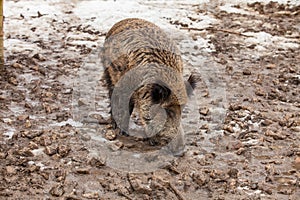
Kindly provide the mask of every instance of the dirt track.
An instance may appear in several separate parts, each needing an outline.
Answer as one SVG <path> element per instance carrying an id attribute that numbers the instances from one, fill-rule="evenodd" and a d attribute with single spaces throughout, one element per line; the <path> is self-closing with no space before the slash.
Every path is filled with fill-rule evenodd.
<path id="1" fill-rule="evenodd" d="M 183 157 L 177 158 L 155 171 L 139 173 L 129 173 L 122 168 L 125 164 L 109 158 L 101 143 L 107 130 L 108 103 L 107 92 L 100 81 L 102 69 L 97 58 L 108 26 L 116 21 L 106 22 L 100 30 L 89 23 L 97 18 L 80 17 L 76 13 L 76 2 L 67 3 L 57 2 L 61 10 L 54 10 L 60 14 L 54 15 L 37 10 L 13 15 L 9 12 L 5 18 L 6 66 L 1 71 L 0 90 L 0 199 L 181 199 L 287 199 L 296 200 L 300 195 L 300 41 L 300 6 L 271 3 L 266 4 L 258 3 L 235 5 L 228 11 L 224 5 L 215 1 L 198 5 L 193 3 L 174 3 L 174 10 L 189 10 L 186 15 L 170 17 L 160 17 L 159 25 L 168 24 L 164 29 L 171 32 L 182 53 L 186 68 L 185 75 L 192 71 L 200 72 L 203 84 L 196 90 L 194 99 L 184 112 L 183 119 L 186 136 L 187 152 Z M 143 4 L 150 10 L 158 8 L 167 12 L 167 5 L 152 1 Z M 107 145 L 114 151 L 124 148 L 120 142 L 115 140 Z M 27 8 L 20 2 L 7 1 L 8 6 L 16 6 L 14 13 L 18 13 L 17 9 Z M 91 118 L 104 123 L 87 125 L 92 119 L 82 120 L 91 111 L 95 111 Z M 206 20 L 205 16 L 215 19 L 209 26 L 203 23 L 203 28 L 197 26 Z M 83 106 L 77 111 L 71 104 L 75 102 Z M 142 171 L 147 171 L 147 166 L 134 166 Z M 90 100 L 90 94 L 84 94 L 92 91 L 97 94 Z M 233 13 L 235 8 L 241 13 Z M 79 99 L 78 94 L 85 96 Z M 95 81 L 88 85 L 89 80 Z"/>

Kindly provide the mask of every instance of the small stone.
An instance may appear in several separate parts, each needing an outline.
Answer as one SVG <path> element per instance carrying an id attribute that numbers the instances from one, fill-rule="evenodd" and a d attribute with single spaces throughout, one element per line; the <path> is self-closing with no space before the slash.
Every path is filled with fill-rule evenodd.
<path id="1" fill-rule="evenodd" d="M 33 157 L 34 155 L 31 150 L 32 149 L 30 149 L 26 147 L 24 147 L 24 148 L 18 151 L 18 154 L 25 157 Z"/>
<path id="2" fill-rule="evenodd" d="M 6 170 L 7 174 L 12 175 L 16 174 L 17 172 L 14 166 L 6 166 Z"/>
<path id="3" fill-rule="evenodd" d="M 46 146 L 44 150 L 45 154 L 49 155 L 50 156 L 51 156 L 57 153 L 57 148 L 53 146 Z"/>
<path id="4" fill-rule="evenodd" d="M 17 120 L 21 121 L 25 121 L 25 120 L 29 119 L 29 115 L 21 115 L 17 117 Z"/>
<path id="5" fill-rule="evenodd" d="M 55 95 L 51 92 L 46 92 L 44 95 L 47 97 L 53 97 Z"/>
<path id="6" fill-rule="evenodd" d="M 196 39 L 198 39 L 196 34 L 193 34 L 192 37 L 193 40 L 196 41 L 198 40 Z"/>
<path id="7" fill-rule="evenodd" d="M 45 61 L 46 59 L 42 54 L 38 54 L 38 53 L 34 55 L 33 58 L 35 58 L 39 60 L 40 61 Z"/>
<path id="8" fill-rule="evenodd" d="M 300 170 L 300 157 L 299 156 L 295 158 L 293 165 L 295 169 Z"/>
<path id="9" fill-rule="evenodd" d="M 52 196 L 59 197 L 63 195 L 65 191 L 64 192 L 64 188 L 63 185 L 59 184 L 60 185 L 57 185 L 51 188 L 49 192 Z"/>
<path id="10" fill-rule="evenodd" d="M 18 82 L 16 78 L 12 77 L 9 78 L 9 83 L 11 83 L 13 85 L 17 86 L 18 84 Z"/>
<path id="11" fill-rule="evenodd" d="M 7 99 L 7 97 L 3 95 L 0 95 L 0 100 L 2 101 Z"/>
<path id="12" fill-rule="evenodd" d="M 229 109 L 229 110 L 234 111 L 242 109 L 242 106 L 238 104 L 230 104 Z"/>
<path id="13" fill-rule="evenodd" d="M 56 179 L 56 181 L 64 181 L 66 177 L 66 171 L 62 169 L 63 170 L 57 170 L 54 174 L 54 175 Z"/>
<path id="14" fill-rule="evenodd" d="M 84 101 L 85 100 L 80 99 L 78 101 L 78 106 L 83 106 L 88 104 Z"/>
<path id="15" fill-rule="evenodd" d="M 31 164 L 28 168 L 28 169 L 32 174 L 32 172 L 39 171 L 40 170 L 40 166 L 32 165 Z"/>
<path id="16" fill-rule="evenodd" d="M 272 121 L 268 119 L 265 119 L 261 121 L 261 124 L 264 126 L 268 126 L 273 123 L 272 122 Z"/>
<path id="17" fill-rule="evenodd" d="M 60 145 L 58 148 L 58 154 L 62 157 L 63 157 L 67 156 L 71 149 L 71 148 L 65 145 Z"/>
<path id="18" fill-rule="evenodd" d="M 90 169 L 88 168 L 78 168 L 77 170 L 76 168 L 76 173 L 81 174 L 89 174 L 90 173 Z"/>
<path id="19" fill-rule="evenodd" d="M 243 69 L 243 75 L 251 75 L 251 71 L 249 69 L 245 69 L 244 71 Z"/>
<path id="20" fill-rule="evenodd" d="M 207 91 L 203 92 L 202 97 L 209 97 L 209 93 L 210 92 Z"/>
<path id="21" fill-rule="evenodd" d="M 117 142 L 111 143 L 109 146 L 110 149 L 114 151 L 116 151 L 123 147 L 124 145 L 122 142 L 118 141 Z"/>
<path id="22" fill-rule="evenodd" d="M 35 65 L 36 66 L 33 66 L 30 68 L 36 71 L 39 71 L 39 66 Z"/>
<path id="23" fill-rule="evenodd" d="M 209 108 L 205 107 L 199 109 L 199 113 L 202 115 L 206 115 L 204 116 L 208 115 L 209 111 Z"/>
<path id="24" fill-rule="evenodd" d="M 255 92 L 256 95 L 259 96 L 265 96 L 265 92 L 260 88 L 257 88 Z"/>
<path id="25" fill-rule="evenodd" d="M 1 120 L 3 121 L 3 122 L 10 125 L 13 123 L 13 120 L 9 118 L 5 118 Z"/>
<path id="26" fill-rule="evenodd" d="M 208 124 L 204 124 L 199 128 L 201 129 L 208 130 L 209 129 L 209 125 Z"/>
<path id="27" fill-rule="evenodd" d="M 12 66 L 12 67 L 20 69 L 24 68 L 23 65 L 22 65 L 18 63 L 14 63 Z"/>
<path id="28" fill-rule="evenodd" d="M 238 140 L 234 141 L 232 141 L 228 142 L 227 146 L 225 147 L 229 150 L 237 150 L 243 147 L 244 146 L 242 142 Z"/>
<path id="29" fill-rule="evenodd" d="M 228 171 L 228 175 L 232 178 L 237 178 L 238 176 L 238 171 L 239 173 L 238 169 L 234 168 L 232 168 Z"/>
<path id="30" fill-rule="evenodd" d="M 252 190 L 256 190 L 258 188 L 258 184 L 256 183 L 252 183 L 250 186 L 250 187 Z"/>
<path id="31" fill-rule="evenodd" d="M 272 69 L 276 68 L 276 65 L 274 64 L 270 64 L 266 65 L 267 70 L 268 69 Z"/>
<path id="32" fill-rule="evenodd" d="M 100 197 L 98 192 L 92 192 L 90 193 L 86 193 L 82 194 L 83 197 L 89 199 L 99 199 L 99 197 Z"/>
<path id="33" fill-rule="evenodd" d="M 286 138 L 286 134 L 285 136 L 282 132 L 276 132 L 276 133 L 271 130 L 267 130 L 265 133 L 265 135 L 271 137 L 275 140 L 282 140 Z"/>
<path id="34" fill-rule="evenodd" d="M 297 127 L 291 127 L 290 129 L 295 132 L 300 132 L 300 126 L 295 126 Z"/>
<path id="35" fill-rule="evenodd" d="M 64 94 L 71 94 L 72 93 L 72 89 L 70 88 L 68 88 L 63 91 L 61 92 Z"/>
<path id="36" fill-rule="evenodd" d="M 104 166 L 105 166 L 106 162 L 106 159 L 104 159 L 92 157 L 88 162 L 91 166 L 95 167 L 99 167 L 97 168 Z"/>
<path id="37" fill-rule="evenodd" d="M 240 148 L 236 151 L 237 156 L 238 155 L 240 155 L 244 153 L 245 152 L 245 148 L 242 147 Z"/>
<path id="38" fill-rule="evenodd" d="M 105 134 L 105 138 L 109 140 L 113 140 L 116 139 L 117 136 L 116 131 L 112 130 L 107 130 L 107 132 Z"/>
<path id="39" fill-rule="evenodd" d="M 91 140 L 91 136 L 86 134 L 82 134 L 81 136 L 80 134 L 80 138 L 84 141 L 88 141 Z"/>
<path id="40" fill-rule="evenodd" d="M 7 152 L 0 152 L 0 159 L 5 159 L 7 156 L 8 155 Z"/>
<path id="41" fill-rule="evenodd" d="M 149 185 L 144 184 L 142 180 L 136 177 L 133 177 L 129 179 L 131 185 L 134 191 L 146 194 L 151 194 L 152 190 L 151 187 L 147 186 Z"/>
<path id="42" fill-rule="evenodd" d="M 80 200 L 82 199 L 73 194 L 69 194 L 65 196 L 64 200 Z M 73 192 L 72 191 L 72 193 L 73 193 Z"/>
<path id="43" fill-rule="evenodd" d="M 39 173 L 45 180 L 49 180 L 50 176 L 49 172 L 42 171 Z"/>
<path id="44" fill-rule="evenodd" d="M 25 123 L 25 127 L 27 128 L 31 128 L 32 126 L 31 122 L 28 118 Z"/>
<path id="45" fill-rule="evenodd" d="M 223 128 L 223 130 L 230 132 L 230 133 L 234 133 L 233 127 L 230 125 L 224 125 Z"/>
<path id="46" fill-rule="evenodd" d="M 28 146 L 31 150 L 38 149 L 38 144 L 37 144 L 34 142 L 30 141 Z"/>
<path id="47" fill-rule="evenodd" d="M 43 133 L 42 131 L 33 130 L 31 131 L 25 131 L 20 134 L 24 137 L 30 138 L 28 139 L 33 139 L 33 138 L 41 136 Z"/>
<path id="48" fill-rule="evenodd" d="M 211 178 L 218 182 L 226 181 L 229 177 L 229 175 L 223 171 L 221 170 L 212 170 L 209 175 L 210 175 Z"/>
<path id="49" fill-rule="evenodd" d="M 202 186 L 208 183 L 209 181 L 209 177 L 206 173 L 202 172 L 197 172 L 193 174 L 192 177 L 193 181 L 199 185 L 200 186 Z"/>

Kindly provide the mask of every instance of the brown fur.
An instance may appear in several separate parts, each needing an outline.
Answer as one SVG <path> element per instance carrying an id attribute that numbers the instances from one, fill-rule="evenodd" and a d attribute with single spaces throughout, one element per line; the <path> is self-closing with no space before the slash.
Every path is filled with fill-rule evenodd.
<path id="1" fill-rule="evenodd" d="M 135 106 L 137 109 L 148 136 L 152 136 L 156 131 L 159 122 L 151 122 L 155 114 L 151 113 L 151 106 L 158 105 L 167 112 L 167 120 L 159 134 L 155 138 L 160 141 L 162 135 L 164 138 L 171 139 L 183 134 L 180 123 L 182 107 L 186 104 L 188 98 L 188 94 L 195 86 L 196 81 L 194 76 L 189 77 L 188 84 L 182 79 L 183 65 L 182 60 L 178 49 L 175 44 L 159 27 L 152 23 L 141 19 L 133 18 L 129 18 L 121 21 L 115 24 L 107 33 L 104 45 L 103 62 L 105 68 L 104 77 L 107 82 L 110 98 L 115 86 L 118 82 L 126 73 L 135 68 L 141 66 L 146 66 L 154 71 L 154 76 L 161 77 L 168 82 L 167 86 L 160 82 L 143 85 L 134 92 L 130 100 L 129 106 L 130 114 Z M 175 73 L 162 73 L 166 70 L 170 70 Z M 178 139 L 176 143 L 181 143 Z"/>

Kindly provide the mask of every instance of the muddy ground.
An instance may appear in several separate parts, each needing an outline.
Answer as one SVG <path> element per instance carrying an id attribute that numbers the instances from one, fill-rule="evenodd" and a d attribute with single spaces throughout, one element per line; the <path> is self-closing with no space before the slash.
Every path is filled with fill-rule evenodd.
<path id="1" fill-rule="evenodd" d="M 152 166 L 145 162 L 136 165 L 132 168 L 125 166 L 126 160 L 113 160 L 111 152 L 105 152 L 100 144 L 113 145 L 103 147 L 117 151 L 128 147 L 116 139 L 102 143 L 109 136 L 106 121 L 109 112 L 107 93 L 100 80 L 102 70 L 97 56 L 104 39 L 107 27 L 100 30 L 87 24 L 91 19 L 82 18 L 74 13 L 76 2 L 56 2 L 61 8 L 59 15 L 51 15 L 37 9 L 34 14 L 17 10 L 23 6 L 21 1 L 5 1 L 17 15 L 8 14 L 5 20 L 5 51 L 6 63 L 0 74 L 0 199 L 180 199 L 286 199 L 297 200 L 300 196 L 300 41 L 300 6 L 287 4 L 256 2 L 232 5 L 226 10 L 226 4 L 215 1 L 201 4 L 187 3 L 177 3 L 172 5 L 180 10 L 188 10 L 188 14 L 175 18 L 163 17 L 159 19 L 176 30 L 174 36 L 183 55 L 186 68 L 185 76 L 192 71 L 201 72 L 202 83 L 195 92 L 194 102 L 184 111 L 183 120 L 186 137 L 187 151 L 183 157 L 173 158 L 162 164 Z M 164 11 L 169 9 L 164 3 L 151 1 L 144 3 L 150 10 L 159 7 Z M 196 27 L 192 25 L 206 21 L 198 16 L 209 16 L 216 20 L 210 26 Z M 83 95 L 85 90 L 96 92 L 91 101 L 89 94 Z M 85 115 L 89 113 L 92 106 L 95 112 L 88 119 Z M 94 78 L 95 83 L 88 85 L 89 78 Z"/>

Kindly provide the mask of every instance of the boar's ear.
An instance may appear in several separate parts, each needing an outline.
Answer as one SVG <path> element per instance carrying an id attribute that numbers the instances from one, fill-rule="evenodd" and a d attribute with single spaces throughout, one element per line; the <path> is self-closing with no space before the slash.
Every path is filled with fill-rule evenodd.
<path id="1" fill-rule="evenodd" d="M 166 86 L 162 84 L 161 84 L 156 83 L 152 85 L 151 95 L 152 101 L 153 103 L 157 104 L 162 102 L 166 100 L 167 100 L 171 93 L 171 90 Z"/>
<path id="2" fill-rule="evenodd" d="M 186 89 L 188 96 L 191 96 L 193 93 L 193 91 L 196 87 L 198 82 L 200 81 L 200 77 L 198 75 L 192 74 L 191 74 L 188 79 L 189 80 L 185 81 Z"/>

